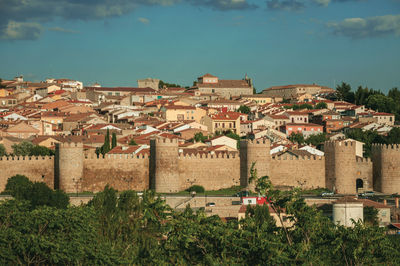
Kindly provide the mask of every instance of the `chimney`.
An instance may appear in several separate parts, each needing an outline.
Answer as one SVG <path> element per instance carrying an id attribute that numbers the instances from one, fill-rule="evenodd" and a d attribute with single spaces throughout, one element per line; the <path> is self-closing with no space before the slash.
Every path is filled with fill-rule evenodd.
<path id="1" fill-rule="evenodd" d="M 385 198 L 383 201 L 384 206 L 385 205 L 387 205 L 387 200 Z"/>
<path id="2" fill-rule="evenodd" d="M 399 199 L 397 196 L 395 199 L 395 204 L 396 208 L 399 208 Z"/>

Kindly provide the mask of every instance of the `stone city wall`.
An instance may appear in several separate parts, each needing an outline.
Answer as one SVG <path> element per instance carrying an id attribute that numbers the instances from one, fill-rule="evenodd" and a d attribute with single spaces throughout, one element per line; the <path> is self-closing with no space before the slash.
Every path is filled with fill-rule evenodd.
<path id="1" fill-rule="evenodd" d="M 31 181 L 44 182 L 51 188 L 55 187 L 54 186 L 54 157 L 49 156 L 39 157 L 19 157 L 0 157 L 0 191 L 3 191 L 7 182 L 8 178 L 18 174 L 27 176 Z"/>
<path id="2" fill-rule="evenodd" d="M 273 157 L 271 161 L 270 169 L 270 173 L 269 177 L 273 185 L 279 186 L 300 187 L 308 189 L 317 188 L 325 188 L 325 161 L 324 157 L 318 156 L 305 157 L 287 156 L 282 156 L 280 157 Z"/>
<path id="3" fill-rule="evenodd" d="M 178 190 L 184 190 L 193 185 L 201 185 L 207 190 L 216 190 L 224 188 L 228 188 L 235 185 L 240 186 L 240 159 L 238 155 L 232 155 L 222 154 L 218 156 L 216 155 L 198 155 L 193 155 L 179 156 L 178 161 L 178 166 L 180 189 Z"/>
<path id="4" fill-rule="evenodd" d="M 391 194 L 400 192 L 400 145 L 382 145 L 378 144 L 372 146 L 372 155 L 374 182 L 374 189 L 381 192 Z"/>
<path id="5" fill-rule="evenodd" d="M 98 157 L 85 158 L 83 164 L 83 175 L 81 180 L 74 184 L 79 191 L 90 191 L 95 192 L 103 190 L 106 185 L 108 184 L 115 189 L 120 191 L 129 189 L 139 191 L 149 189 L 149 157 L 146 155 L 135 156 L 129 155 L 108 155 L 104 158 L 96 158 Z"/>

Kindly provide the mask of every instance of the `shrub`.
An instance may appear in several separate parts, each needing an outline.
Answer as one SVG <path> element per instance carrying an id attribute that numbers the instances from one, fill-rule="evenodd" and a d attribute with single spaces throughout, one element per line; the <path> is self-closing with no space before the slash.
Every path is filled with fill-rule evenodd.
<path id="1" fill-rule="evenodd" d="M 190 187 L 185 191 L 191 192 L 194 191 L 197 193 L 204 193 L 205 191 L 204 187 L 199 185 L 194 185 Z"/>

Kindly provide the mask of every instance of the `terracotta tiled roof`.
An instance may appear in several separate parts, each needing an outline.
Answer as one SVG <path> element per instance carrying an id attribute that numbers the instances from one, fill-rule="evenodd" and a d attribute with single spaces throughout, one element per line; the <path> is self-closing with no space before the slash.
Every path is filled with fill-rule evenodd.
<path id="1" fill-rule="evenodd" d="M 376 116 L 395 116 L 395 115 L 390 113 L 378 112 L 379 113 L 374 113 L 371 115 Z"/>
<path id="2" fill-rule="evenodd" d="M 242 113 L 234 112 L 222 112 L 217 114 L 211 115 L 211 118 L 215 120 L 236 120 L 242 115 L 243 115 Z"/>
<path id="3" fill-rule="evenodd" d="M 131 146 L 124 148 L 121 146 L 117 146 L 108 152 L 108 154 L 131 154 L 135 153 L 136 150 L 140 148 L 140 146 Z"/>
<path id="4" fill-rule="evenodd" d="M 86 87 L 84 88 L 88 90 L 101 91 L 107 91 L 126 92 L 131 92 L 135 93 L 138 92 L 153 93 L 157 92 L 153 89 L 149 88 L 145 88 L 127 87 Z"/>

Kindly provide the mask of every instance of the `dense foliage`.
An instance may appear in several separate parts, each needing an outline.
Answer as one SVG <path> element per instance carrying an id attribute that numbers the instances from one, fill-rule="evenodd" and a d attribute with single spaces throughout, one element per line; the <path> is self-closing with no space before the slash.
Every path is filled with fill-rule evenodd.
<path id="1" fill-rule="evenodd" d="M 352 129 L 346 132 L 346 137 L 354 139 L 360 141 L 364 143 L 364 155 L 365 157 L 369 157 L 371 156 L 371 152 L 372 144 L 376 143 L 377 144 L 400 144 L 400 128 L 395 127 L 390 130 L 386 136 L 384 135 L 379 135 L 377 131 L 370 130 L 362 131 L 364 130 L 358 128 L 356 129 Z"/>
<path id="2" fill-rule="evenodd" d="M 7 155 L 6 149 L 3 144 L 0 144 L 0 157 L 3 156 Z"/>
<path id="3" fill-rule="evenodd" d="M 327 139 L 326 133 L 315 134 L 313 135 L 308 136 L 308 138 L 304 138 L 303 134 L 299 133 L 293 133 L 287 138 L 294 143 L 300 144 L 304 144 L 311 145 L 315 146 L 319 148 Z"/>
<path id="4" fill-rule="evenodd" d="M 20 142 L 22 143 L 12 145 L 13 153 L 13 155 L 18 156 L 50 156 L 54 155 L 54 151 L 46 147 L 38 145 L 36 145 L 32 143 L 27 141 Z"/>
<path id="5" fill-rule="evenodd" d="M 20 175 L 15 175 L 17 176 L 10 177 L 7 182 L 4 193 L 9 194 L 18 200 L 22 200 L 29 201 L 32 208 L 34 209 L 39 206 L 46 206 L 66 209 L 69 203 L 69 198 L 63 191 L 50 189 L 45 183 L 41 182 L 31 182 L 26 176 Z"/>
<path id="6" fill-rule="evenodd" d="M 267 205 L 247 209 L 245 218 L 239 221 L 224 222 L 217 216 L 207 217 L 203 211 L 195 212 L 189 207 L 183 212 L 175 212 L 151 191 L 146 191 L 139 197 L 134 191 L 126 191 L 119 194 L 113 189 L 107 186 L 104 191 L 96 194 L 90 204 L 62 209 L 46 206 L 32 206 L 29 201 L 17 199 L 4 201 L 0 205 L 0 265 L 29 264 L 123 265 L 288 265 L 295 264 L 318 265 L 354 265 L 399 264 L 398 238 L 386 236 L 384 229 L 368 224 L 356 223 L 354 228 L 336 226 L 326 217 L 314 207 L 309 207 L 299 195 L 299 189 L 285 192 L 273 189 L 268 177 L 257 178 L 256 170 L 252 168 L 252 178 L 256 185 L 257 192 L 266 196 L 269 200 L 273 211 L 277 213 L 287 212 L 291 222 L 290 226 L 279 227 L 270 215 Z"/>
<path id="7" fill-rule="evenodd" d="M 364 105 L 368 108 L 372 109 L 379 112 L 383 112 L 395 114 L 397 122 L 400 118 L 400 92 L 398 88 L 394 88 L 390 89 L 387 95 L 378 90 L 370 89 L 366 87 L 359 86 L 357 90 L 353 92 L 350 85 L 346 83 L 342 82 L 342 84 L 338 85 L 336 89 L 336 94 L 338 99 L 341 100 L 359 105 Z"/>
<path id="8" fill-rule="evenodd" d="M 237 111 L 244 114 L 249 114 L 251 112 L 250 107 L 249 107 L 245 105 L 241 105 L 238 109 Z"/>

